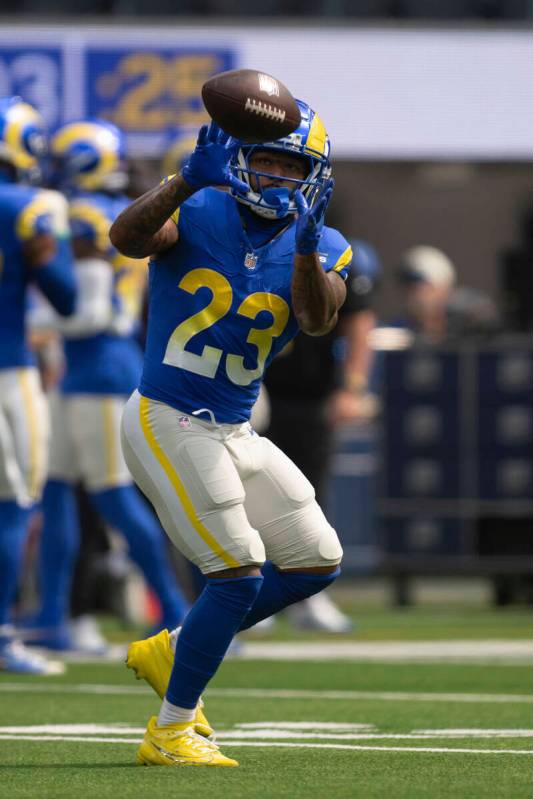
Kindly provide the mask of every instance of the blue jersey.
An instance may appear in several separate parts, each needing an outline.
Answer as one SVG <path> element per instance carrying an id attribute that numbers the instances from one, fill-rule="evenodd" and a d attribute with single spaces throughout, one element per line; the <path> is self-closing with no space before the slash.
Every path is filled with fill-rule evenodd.
<path id="1" fill-rule="evenodd" d="M 124 196 L 113 196 L 103 193 L 80 193 L 71 198 L 69 211 L 72 239 L 83 239 L 92 244 L 107 258 L 114 273 L 111 301 L 117 312 L 126 312 L 132 321 L 131 329 L 122 333 L 108 331 L 80 338 L 65 338 L 65 352 L 67 363 L 67 370 L 61 387 L 65 393 L 114 394 L 129 395 L 138 384 L 142 368 L 142 353 L 134 334 L 135 324 L 139 319 L 146 278 L 146 262 L 129 258 L 119 253 L 110 242 L 109 230 L 116 217 L 132 201 Z"/>
<path id="2" fill-rule="evenodd" d="M 140 393 L 188 413 L 209 408 L 218 423 L 236 423 L 248 420 L 257 396 L 263 372 L 273 358 L 298 332 L 298 325 L 291 306 L 291 283 L 295 245 L 295 227 L 294 223 L 261 247 L 252 248 L 241 221 L 236 202 L 228 193 L 210 187 L 200 191 L 184 203 L 173 216 L 179 232 L 179 241 L 173 247 L 154 258 L 150 265 L 148 333 Z M 321 235 L 319 255 L 325 271 L 336 270 L 344 279 L 352 257 L 351 246 L 336 230 L 324 227 Z"/>
<path id="3" fill-rule="evenodd" d="M 35 364 L 35 358 L 26 341 L 25 321 L 28 284 L 33 280 L 61 313 L 69 313 L 73 310 L 75 297 L 75 283 L 71 268 L 71 262 L 66 199 L 59 193 L 13 183 L 0 183 L 0 368 L 12 368 Z M 57 251 L 50 264 L 31 269 L 25 264 L 24 249 L 26 242 L 41 234 L 51 234 L 56 238 Z"/>

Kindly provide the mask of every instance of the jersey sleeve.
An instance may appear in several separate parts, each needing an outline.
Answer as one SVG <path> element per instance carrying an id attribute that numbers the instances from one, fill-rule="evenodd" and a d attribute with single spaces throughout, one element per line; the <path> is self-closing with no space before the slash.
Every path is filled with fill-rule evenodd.
<path id="1" fill-rule="evenodd" d="M 40 235 L 49 234 L 58 239 L 68 239 L 70 233 L 68 219 L 68 204 L 65 198 L 58 192 L 47 190 L 39 190 L 19 212 L 15 224 L 16 237 L 22 242 L 26 242 Z"/>
<path id="2" fill-rule="evenodd" d="M 96 204 L 90 202 L 86 197 L 71 201 L 69 209 L 69 217 L 72 236 L 74 239 L 78 238 L 82 238 L 90 242 L 103 254 L 110 257 L 113 255 L 114 251 L 109 238 L 109 232 L 111 225 L 111 221 L 103 209 Z"/>
<path id="3" fill-rule="evenodd" d="M 332 271 L 336 272 L 341 276 L 343 280 L 347 279 L 353 256 L 352 247 L 344 237 L 337 231 L 331 228 L 325 227 L 322 234 L 319 245 L 319 259 L 322 264 L 325 271 L 328 272 Z"/>
<path id="4" fill-rule="evenodd" d="M 374 305 L 374 287 L 370 279 L 365 275 L 360 275 L 353 268 L 346 282 L 347 293 L 345 301 L 340 310 L 343 313 L 356 313 L 373 309 Z"/>

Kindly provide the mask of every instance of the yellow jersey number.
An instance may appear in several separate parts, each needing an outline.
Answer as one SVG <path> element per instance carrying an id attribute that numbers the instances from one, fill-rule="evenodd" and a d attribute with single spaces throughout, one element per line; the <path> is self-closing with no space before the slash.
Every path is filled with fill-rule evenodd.
<path id="1" fill-rule="evenodd" d="M 176 327 L 168 341 L 163 362 L 168 365 L 184 369 L 206 377 L 214 378 L 224 353 L 222 349 L 205 345 L 200 355 L 186 350 L 186 345 L 194 336 L 212 326 L 227 314 L 232 304 L 233 294 L 230 283 L 223 275 L 210 269 L 199 268 L 193 270 L 183 277 L 179 284 L 180 288 L 193 295 L 202 287 L 210 288 L 212 295 L 211 299 L 205 307 L 185 320 Z M 243 356 L 228 353 L 225 357 L 225 366 L 228 377 L 235 384 L 244 386 L 248 385 L 262 375 L 266 361 L 271 349 L 273 339 L 283 333 L 289 318 L 289 307 L 286 301 L 277 295 L 266 292 L 257 292 L 246 296 L 236 312 L 253 320 L 264 309 L 272 315 L 272 324 L 266 329 L 251 328 L 246 341 L 257 348 L 257 366 L 253 369 L 245 368 Z"/>

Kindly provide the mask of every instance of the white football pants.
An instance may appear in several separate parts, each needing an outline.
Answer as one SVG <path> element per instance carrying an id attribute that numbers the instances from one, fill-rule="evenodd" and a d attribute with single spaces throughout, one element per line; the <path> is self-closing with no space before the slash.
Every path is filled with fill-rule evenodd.
<path id="1" fill-rule="evenodd" d="M 180 412 L 163 403 L 146 398 L 134 391 L 125 408 L 122 425 L 122 444 L 127 465 L 136 482 L 152 503 L 163 526 L 176 547 L 205 574 L 246 565 L 261 565 L 267 558 L 280 567 L 294 569 L 339 564 L 342 550 L 336 534 L 316 502 L 312 486 L 292 461 L 269 440 L 256 434 L 249 424 L 214 424 Z"/>
<path id="2" fill-rule="evenodd" d="M 49 395 L 52 434 L 51 441 L 49 474 L 50 478 L 70 482 L 82 481 L 89 490 L 97 491 L 133 483 L 124 459 L 120 442 L 120 429 L 121 419 L 126 400 L 122 395 L 73 395 L 54 392 Z"/>
<path id="3" fill-rule="evenodd" d="M 41 387 L 40 379 L 37 369 L 32 367 L 0 369 L 0 500 L 14 500 L 24 507 L 29 506 L 40 498 L 46 473 L 49 432 L 49 419 L 47 402 Z"/>

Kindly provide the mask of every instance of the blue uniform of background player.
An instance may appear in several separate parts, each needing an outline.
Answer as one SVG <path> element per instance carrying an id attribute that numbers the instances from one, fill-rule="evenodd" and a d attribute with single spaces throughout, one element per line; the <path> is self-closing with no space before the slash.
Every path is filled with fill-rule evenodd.
<path id="1" fill-rule="evenodd" d="M 10 607 L 16 592 L 31 505 L 39 499 L 46 472 L 48 436 L 48 412 L 32 352 L 27 344 L 25 319 L 29 284 L 34 283 L 61 314 L 69 315 L 74 309 L 76 289 L 72 268 L 66 202 L 60 194 L 24 185 L 20 181 L 38 168 L 38 156 L 43 155 L 45 146 L 43 123 L 38 113 L 18 97 L 0 100 L 0 669 L 46 674 L 49 666 L 13 642 L 12 631 L 8 624 Z"/>
<path id="2" fill-rule="evenodd" d="M 299 328 L 319 336 L 335 324 L 346 290 L 342 279 L 351 260 L 351 248 L 339 233 L 323 227 L 323 215 L 331 193 L 329 143 L 323 123 L 305 103 L 300 103 L 302 123 L 292 135 L 276 142 L 250 147 L 233 141 L 213 124 L 200 130 L 197 145 L 181 174 L 141 198 L 117 218 L 110 236 L 120 250 L 132 256 L 152 255 L 148 336 L 142 383 L 124 409 L 123 448 L 133 476 L 152 502 L 173 542 L 207 575 L 206 587 L 187 617 L 179 634 L 165 632 L 130 647 L 127 664 L 145 677 L 164 698 L 159 717 L 150 720 L 137 762 L 166 765 L 188 763 L 230 766 L 238 764 L 196 736 L 206 730 L 198 703 L 202 690 L 216 670 L 236 632 L 327 586 L 336 578 L 343 550 L 315 500 L 311 485 L 293 463 L 267 439 L 254 434 L 248 421 L 265 366 Z M 169 651 L 175 641 L 175 656 L 171 675 Z M 210 187 L 229 185 L 231 194 Z"/>
<path id="3" fill-rule="evenodd" d="M 120 419 L 126 399 L 138 382 L 142 365 L 142 353 L 135 337 L 146 280 L 146 264 L 126 257 L 117 252 L 109 240 L 109 228 L 115 217 L 130 202 L 122 193 L 125 180 L 121 134 L 114 126 L 95 121 L 68 124 L 54 135 L 51 148 L 63 185 L 69 193 L 69 213 L 80 288 L 80 299 L 75 317 L 59 327 L 64 337 L 66 372 L 61 385 L 61 395 L 52 402 L 53 434 L 49 481 L 46 487 L 43 504 L 45 519 L 41 550 L 41 576 L 42 605 L 37 617 L 33 641 L 53 648 L 68 648 L 70 643 L 65 621 L 69 605 L 69 591 L 78 539 L 76 512 L 72 484 L 77 478 L 83 482 L 93 505 L 106 522 L 126 536 L 130 554 L 157 595 L 162 608 L 162 624 L 172 626 L 182 619 L 188 607 L 177 585 L 166 556 L 164 537 L 157 521 L 136 490 L 122 456 L 119 439 Z"/>

